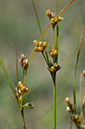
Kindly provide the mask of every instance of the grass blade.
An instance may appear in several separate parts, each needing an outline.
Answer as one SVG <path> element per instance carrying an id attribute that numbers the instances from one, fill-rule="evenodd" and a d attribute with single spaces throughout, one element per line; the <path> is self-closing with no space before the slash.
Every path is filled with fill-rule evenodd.
<path id="1" fill-rule="evenodd" d="M 18 105 L 19 106 L 17 99 L 15 95 L 15 93 L 12 85 L 7 72 L 4 64 L 1 57 L 0 58 L 0 63 L 4 73 L 9 84 L 13 94 L 15 98 Z"/>

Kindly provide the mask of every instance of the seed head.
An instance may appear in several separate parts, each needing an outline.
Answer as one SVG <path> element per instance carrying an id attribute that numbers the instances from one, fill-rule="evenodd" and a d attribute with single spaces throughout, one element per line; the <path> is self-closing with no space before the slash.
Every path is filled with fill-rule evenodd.
<path id="1" fill-rule="evenodd" d="M 25 57 L 25 54 L 21 54 L 21 58 L 24 59 L 25 59 L 26 55 Z"/>
<path id="2" fill-rule="evenodd" d="M 83 70 L 83 74 L 85 78 L 85 70 Z"/>
<path id="3" fill-rule="evenodd" d="M 68 104 L 70 102 L 70 98 L 68 97 L 66 97 L 65 100 Z"/>
<path id="4" fill-rule="evenodd" d="M 71 112 L 69 105 L 68 107 L 67 105 L 66 110 L 67 112 Z"/>

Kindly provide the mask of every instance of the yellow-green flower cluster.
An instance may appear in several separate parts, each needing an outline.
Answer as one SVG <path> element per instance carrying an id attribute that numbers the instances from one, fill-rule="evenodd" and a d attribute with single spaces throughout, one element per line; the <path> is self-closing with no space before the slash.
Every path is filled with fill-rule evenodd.
<path id="1" fill-rule="evenodd" d="M 29 88 L 24 85 L 23 85 L 21 81 L 18 82 L 18 87 L 20 88 L 18 88 L 21 92 L 22 93 L 28 92 L 29 90 Z"/>
<path id="2" fill-rule="evenodd" d="M 54 56 L 58 55 L 58 53 L 55 47 L 53 46 L 51 46 L 50 50 L 51 48 L 50 52 L 50 56 L 54 58 Z"/>
<path id="3" fill-rule="evenodd" d="M 81 118 L 80 115 L 76 114 L 75 113 L 75 108 L 71 102 L 70 103 L 70 98 L 68 97 L 66 97 L 65 100 L 67 102 L 68 106 L 66 107 L 66 111 L 72 113 L 71 118 L 73 120 L 77 127 L 80 127 L 81 122 Z M 83 129 L 83 128 L 82 127 L 82 129 Z"/>
<path id="4" fill-rule="evenodd" d="M 19 61 L 21 64 L 21 66 L 25 71 L 28 67 L 28 59 L 24 59 L 26 58 L 25 54 L 21 54 L 21 58 L 20 56 Z"/>
<path id="5" fill-rule="evenodd" d="M 35 49 L 36 52 L 43 52 L 44 50 L 47 46 L 47 42 L 45 40 L 44 42 L 40 41 L 39 40 L 39 44 L 37 40 L 35 40 L 33 41 L 34 45 L 37 45 Z"/>
<path id="6" fill-rule="evenodd" d="M 55 71 L 55 72 L 59 70 L 60 70 L 61 67 L 56 63 L 52 64 L 52 63 L 49 64 L 51 65 L 49 69 L 49 66 L 48 69 L 51 73 Z"/>
<path id="7" fill-rule="evenodd" d="M 59 18 L 55 17 L 55 14 L 49 10 L 48 11 L 47 9 L 46 14 L 49 18 L 52 23 L 52 26 L 54 30 L 55 26 L 57 24 L 58 20 L 59 22 L 63 20 L 64 18 L 60 16 L 58 17 Z"/>

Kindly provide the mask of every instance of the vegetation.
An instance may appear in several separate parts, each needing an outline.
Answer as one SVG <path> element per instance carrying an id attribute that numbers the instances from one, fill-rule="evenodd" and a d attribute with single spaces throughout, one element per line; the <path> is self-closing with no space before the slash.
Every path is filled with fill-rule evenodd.
<path id="1" fill-rule="evenodd" d="M 60 51 L 59 46 L 60 42 L 59 37 L 60 23 L 58 22 L 63 22 L 63 18 L 64 19 L 60 14 L 62 15 L 62 12 L 67 9 L 67 7 L 71 5 L 74 1 L 75 0 L 71 0 L 59 13 L 59 0 L 56 1 L 57 8 L 56 10 L 56 14 L 48 9 L 46 12 L 46 14 L 48 17 L 50 21 L 44 31 L 42 31 L 38 16 L 37 9 L 36 9 L 34 1 L 32 0 L 32 3 L 37 21 L 39 30 L 41 35 L 39 39 L 37 41 L 36 38 L 33 42 L 34 46 L 35 45 L 28 59 L 25 54 L 21 54 L 20 59 L 19 57 L 19 62 L 22 69 L 19 69 L 18 62 L 18 52 L 17 47 L 18 47 L 15 43 L 16 53 L 16 82 L 14 79 L 14 84 L 12 84 L 9 78 L 8 73 L 3 62 L 2 58 L 0 56 L 0 63 L 4 73 L 12 91 L 12 93 L 15 99 L 18 106 L 19 112 L 20 110 L 22 120 L 23 128 L 24 129 L 30 128 L 34 128 L 35 127 L 30 127 L 30 122 L 28 125 L 25 121 L 25 113 L 24 109 L 28 107 L 29 109 L 33 109 L 34 105 L 35 102 L 31 101 L 30 96 L 31 93 L 30 92 L 31 90 L 29 86 L 27 86 L 26 81 L 28 80 L 27 77 L 30 76 L 30 72 L 28 72 L 32 64 L 30 66 L 30 62 L 35 51 L 36 52 L 41 53 L 45 61 L 46 65 L 47 68 L 50 74 L 52 82 L 51 84 L 54 86 L 52 86 L 53 96 L 53 102 L 51 101 L 51 105 L 53 103 L 53 116 L 51 113 L 50 117 L 51 117 L 50 121 L 53 121 L 53 127 L 50 128 L 56 129 L 57 128 L 58 114 L 59 114 L 57 110 L 58 105 L 56 100 L 57 96 L 56 93 L 58 93 L 58 88 L 57 84 L 58 78 L 57 80 L 59 71 L 61 71 L 62 67 L 59 62 L 59 57 Z M 74 123 L 76 128 L 80 129 L 84 129 L 85 127 L 84 113 L 85 97 L 84 93 L 82 93 L 82 76 L 83 74 L 85 78 L 85 71 L 84 69 L 81 73 L 80 80 L 80 86 L 78 89 L 80 88 L 80 98 L 80 112 L 76 109 L 78 109 L 77 100 L 76 93 L 77 95 L 76 86 L 76 81 L 77 71 L 80 53 L 81 52 L 81 48 L 82 40 L 84 32 L 85 26 L 83 26 L 77 55 L 75 69 L 74 73 L 73 86 L 73 101 L 72 103 L 69 97 L 66 97 L 65 100 L 67 104 L 66 111 L 70 113 L 70 121 L 69 128 L 72 129 L 73 122 Z M 53 44 L 49 43 L 46 41 L 44 36 L 46 32 L 50 26 L 52 27 L 53 39 Z M 22 71 L 22 77 L 19 73 L 19 70 Z M 46 95 L 45 97 L 43 93 L 43 99 L 45 99 Z M 49 116 L 48 116 L 44 118 L 47 120 Z M 45 91 L 45 87 L 41 89 Z M 26 97 L 28 92 L 29 92 L 27 99 Z M 37 76 L 37 70 L 35 75 Z M 29 117 L 29 112 L 27 116 Z M 39 63 L 39 60 L 36 61 Z M 52 96 L 51 95 L 51 100 L 52 100 Z M 11 105 L 8 106 L 11 108 Z M 61 113 L 60 111 L 60 115 L 61 117 Z M 33 114 L 32 112 L 32 116 L 33 118 Z M 60 79 L 61 81 L 61 76 Z M 44 79 L 43 77 L 43 79 L 42 82 Z M 35 80 L 34 83 L 35 85 Z M 38 86 L 38 81 L 37 84 Z"/>

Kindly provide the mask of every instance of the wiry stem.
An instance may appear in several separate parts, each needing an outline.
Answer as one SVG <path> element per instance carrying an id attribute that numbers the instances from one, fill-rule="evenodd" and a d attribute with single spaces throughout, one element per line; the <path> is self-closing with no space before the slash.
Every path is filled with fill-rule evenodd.
<path id="1" fill-rule="evenodd" d="M 34 10 L 37 21 L 40 33 L 42 36 L 42 31 L 41 27 L 38 16 L 35 5 L 33 0 L 32 1 L 32 3 Z M 44 41 L 43 36 L 42 37 L 42 41 Z"/>
<path id="2" fill-rule="evenodd" d="M 23 129 L 27 129 L 26 128 L 24 117 L 23 108 L 21 111 L 22 122 L 23 124 Z"/>
<path id="3" fill-rule="evenodd" d="M 54 48 L 55 46 L 55 29 L 53 29 L 53 36 Z"/>
<path id="4" fill-rule="evenodd" d="M 56 129 L 56 74 L 55 76 L 55 81 L 53 87 L 53 106 L 54 116 L 53 114 L 54 118 L 54 129 Z"/>
<path id="5" fill-rule="evenodd" d="M 81 113 L 81 118 L 83 122 L 84 125 L 84 116 L 83 112 L 82 99 L 82 72 L 80 75 L 80 101 Z"/>

